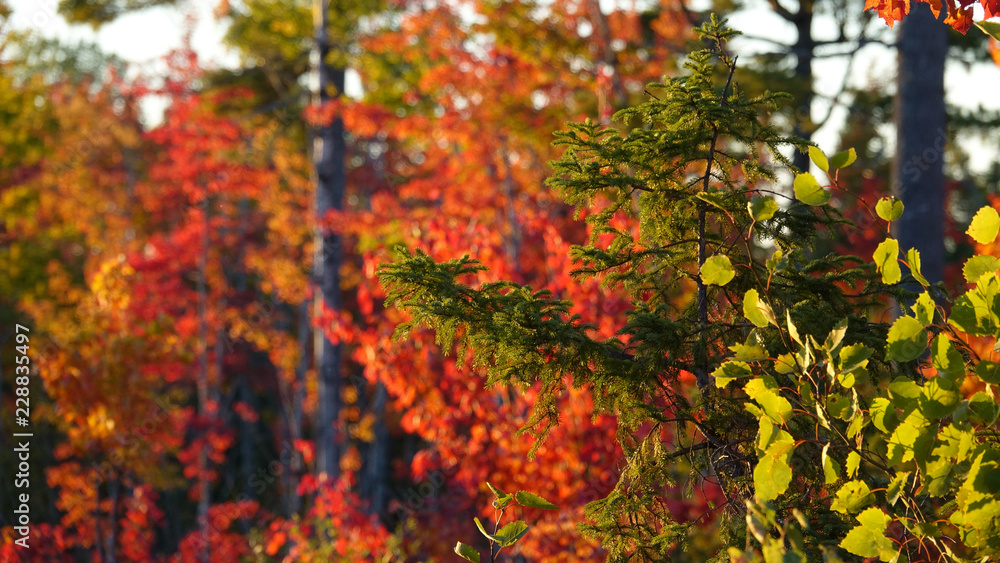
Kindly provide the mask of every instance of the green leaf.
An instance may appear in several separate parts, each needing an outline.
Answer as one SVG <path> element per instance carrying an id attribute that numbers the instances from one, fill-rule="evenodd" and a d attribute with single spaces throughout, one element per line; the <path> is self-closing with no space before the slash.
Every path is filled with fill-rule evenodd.
<path id="1" fill-rule="evenodd" d="M 756 332 L 751 332 L 745 344 L 736 344 L 728 348 L 734 352 L 733 360 L 749 362 L 754 361 L 760 361 L 768 358 L 768 354 L 758 339 Z"/>
<path id="2" fill-rule="evenodd" d="M 774 368 L 777 373 L 781 374 L 785 374 L 794 372 L 796 363 L 794 357 L 790 352 L 785 354 L 782 354 L 777 357 L 774 362 Z"/>
<path id="3" fill-rule="evenodd" d="M 883 197 L 876 204 L 876 212 L 880 218 L 888 222 L 896 221 L 902 214 L 904 209 L 902 201 L 893 196 L 891 198 Z"/>
<path id="4" fill-rule="evenodd" d="M 828 452 L 830 445 L 826 444 L 823 449 L 821 457 L 826 484 L 831 484 L 837 481 L 839 477 L 840 468 L 838 462 L 828 455 Z"/>
<path id="5" fill-rule="evenodd" d="M 992 243 L 1000 232 L 1000 216 L 996 210 L 988 205 L 980 209 L 974 217 L 966 233 L 972 237 L 978 244 L 987 244 Z"/>
<path id="6" fill-rule="evenodd" d="M 789 334 L 795 341 L 801 345 L 805 346 L 805 344 L 801 338 L 799 332 L 797 328 L 791 319 L 790 312 L 789 310 L 786 310 L 786 324 Z"/>
<path id="7" fill-rule="evenodd" d="M 979 391 L 968 399 L 968 410 L 970 414 L 974 415 L 975 421 L 986 426 L 992 426 L 996 421 L 998 413 L 998 407 L 996 403 L 987 393 Z"/>
<path id="8" fill-rule="evenodd" d="M 829 164 L 827 158 L 821 150 L 811 145 L 808 149 L 808 153 L 813 163 L 815 163 L 818 168 L 825 172 L 829 172 Z"/>
<path id="9" fill-rule="evenodd" d="M 912 307 L 913 312 L 918 321 L 925 326 L 932 324 L 937 306 L 927 291 L 920 294 Z"/>
<path id="10" fill-rule="evenodd" d="M 790 420 L 792 415 L 792 406 L 790 402 L 779 394 L 778 386 L 772 377 L 765 375 L 760 378 L 751 380 L 745 384 L 744 391 L 761 406 L 765 414 L 776 423 L 783 424 Z"/>
<path id="11" fill-rule="evenodd" d="M 882 282 L 888 285 L 894 284 L 899 282 L 901 278 L 901 271 L 898 261 L 898 242 L 894 239 L 888 238 L 880 243 L 873 254 L 873 260 L 877 269 L 882 275 Z"/>
<path id="12" fill-rule="evenodd" d="M 927 380 L 922 389 L 922 395 L 920 399 L 920 405 L 925 415 L 933 419 L 940 419 L 951 415 L 961 402 L 962 398 L 953 384 L 945 378 L 934 377 Z"/>
<path id="13" fill-rule="evenodd" d="M 840 370 L 844 372 L 852 372 L 860 368 L 866 367 L 873 352 L 871 349 L 861 344 L 856 344 L 843 347 L 839 354 Z"/>
<path id="14" fill-rule="evenodd" d="M 559 507 L 539 496 L 533 493 L 525 491 L 518 491 L 514 496 L 517 503 L 525 507 L 548 510 L 558 510 Z"/>
<path id="15" fill-rule="evenodd" d="M 861 459 L 860 455 L 856 451 L 852 451 L 847 455 L 846 466 L 847 476 L 852 478 L 856 477 L 857 471 L 860 465 Z"/>
<path id="16" fill-rule="evenodd" d="M 997 269 L 1000 268 L 1000 259 L 989 255 L 976 255 L 967 260 L 963 268 L 963 274 L 968 283 L 974 284 L 978 282 L 981 277 L 988 274 L 995 274 Z"/>
<path id="17" fill-rule="evenodd" d="M 964 376 L 966 367 L 964 359 L 960 353 L 955 349 L 948 337 L 943 334 L 939 334 L 932 343 L 931 350 L 931 354 L 932 364 L 938 372 L 939 376 L 943 376 L 953 381 L 955 381 Z"/>
<path id="18" fill-rule="evenodd" d="M 995 39 L 995 40 L 1000 41 L 1000 23 L 998 23 L 987 21 L 979 21 L 975 22 L 976 26 L 980 28 L 983 32 Z"/>
<path id="19" fill-rule="evenodd" d="M 847 436 L 850 438 L 855 438 L 871 420 L 862 414 L 857 414 L 852 418 L 847 430 Z M 854 410 L 857 412 L 857 396 L 855 396 Z"/>
<path id="20" fill-rule="evenodd" d="M 701 278 L 704 284 L 713 285 L 724 286 L 732 280 L 735 276 L 735 272 L 728 256 L 722 255 L 715 255 L 707 259 L 701 268 Z"/>
<path id="21" fill-rule="evenodd" d="M 746 318 L 757 327 L 766 327 L 770 321 L 773 321 L 774 316 L 767 304 L 761 301 L 756 289 L 751 289 L 746 292 L 743 303 L 743 311 Z"/>
<path id="22" fill-rule="evenodd" d="M 793 183 L 795 197 L 807 205 L 820 206 L 827 204 L 830 200 L 831 196 L 817 181 L 811 173 L 806 172 L 798 174 Z"/>
<path id="23" fill-rule="evenodd" d="M 779 443 L 794 444 L 794 440 L 789 433 L 775 425 L 768 417 L 762 417 L 758 420 L 759 424 L 759 429 L 758 438 L 756 446 L 759 457 L 763 457 L 768 449 L 774 445 Z"/>
<path id="24" fill-rule="evenodd" d="M 830 509 L 845 514 L 857 513 L 876 501 L 875 496 L 871 492 L 868 486 L 863 481 L 857 480 L 853 480 L 844 484 L 841 489 L 837 492 L 835 499 L 831 503 Z"/>
<path id="25" fill-rule="evenodd" d="M 962 331 L 977 336 L 985 336 L 993 334 L 995 326 L 994 318 L 986 301 L 975 289 L 958 297 L 952 307 L 948 319 L 948 323 Z M 981 280 L 992 276 L 983 276 Z"/>
<path id="26" fill-rule="evenodd" d="M 853 409 L 853 403 L 851 398 L 837 393 L 830 393 L 827 397 L 826 401 L 827 411 L 833 416 L 842 420 L 851 420 L 854 414 Z"/>
<path id="27" fill-rule="evenodd" d="M 830 357 L 833 357 L 837 353 L 846 334 L 848 326 L 848 319 L 842 319 L 832 328 L 824 342 L 824 348 Z"/>
<path id="28" fill-rule="evenodd" d="M 478 551 L 470 546 L 462 543 L 463 542 L 458 542 L 454 548 L 454 552 L 466 560 L 475 563 L 480 563 L 480 555 Z"/>
<path id="29" fill-rule="evenodd" d="M 770 196 L 757 196 L 747 203 L 749 213 L 755 222 L 765 221 L 771 219 L 780 208 L 774 198 Z"/>
<path id="30" fill-rule="evenodd" d="M 496 532 L 495 536 L 501 539 L 500 547 L 508 547 L 514 544 L 526 534 L 529 528 L 524 521 L 515 521 L 504 526 Z"/>
<path id="31" fill-rule="evenodd" d="M 886 493 L 886 499 L 890 507 L 897 502 L 907 483 L 911 472 L 900 472 L 892 479 L 887 488 Z"/>
<path id="32" fill-rule="evenodd" d="M 986 360 L 982 360 L 976 365 L 975 372 L 978 377 L 985 382 L 996 385 L 996 384 L 1000 384 L 1000 364 Z"/>
<path id="33" fill-rule="evenodd" d="M 934 443 L 934 430 L 928 428 L 928 420 L 917 410 L 911 410 L 893 432 L 888 440 L 887 449 L 887 457 L 890 463 L 894 465 L 907 462 L 915 457 L 918 452 L 923 452 Z"/>
<path id="34" fill-rule="evenodd" d="M 490 483 L 486 482 L 488 488 L 492 491 L 496 498 L 502 498 L 508 496 L 507 494 L 495 487 Z"/>
<path id="35" fill-rule="evenodd" d="M 846 167 L 853 163 L 856 159 L 856 153 L 853 147 L 849 149 L 841 152 L 829 159 L 829 163 L 832 168 L 838 168 L 838 169 Z"/>
<path id="36" fill-rule="evenodd" d="M 699 192 L 695 197 L 699 200 L 703 201 L 721 210 L 726 211 L 727 209 L 726 204 L 726 200 L 723 194 L 719 192 Z"/>
<path id="37" fill-rule="evenodd" d="M 873 400 L 869 411 L 871 415 L 873 424 L 882 432 L 889 433 L 895 429 L 899 422 L 896 411 L 888 399 L 883 397 L 878 397 Z"/>
<path id="38" fill-rule="evenodd" d="M 878 508 L 872 506 L 857 516 L 859 525 L 852 529 L 838 545 L 851 553 L 860 557 L 879 557 L 881 561 L 890 561 L 896 554 L 895 545 L 889 538 L 885 537 L 885 533 L 892 519 Z"/>
<path id="39" fill-rule="evenodd" d="M 784 255 L 782 249 L 776 249 L 772 255 L 766 260 L 765 264 L 769 273 L 774 273 L 782 270 L 787 266 L 788 260 Z"/>
<path id="40" fill-rule="evenodd" d="M 903 523 L 904 527 L 917 537 L 932 537 L 936 536 L 940 533 L 940 529 L 936 524 L 928 522 L 920 522 L 907 518 L 902 518 L 899 520 Z"/>
<path id="41" fill-rule="evenodd" d="M 898 376 L 889 384 L 889 390 L 892 396 L 894 406 L 905 411 L 915 405 L 921 394 L 921 388 L 912 380 L 904 376 Z"/>
<path id="42" fill-rule="evenodd" d="M 474 522 L 476 523 L 477 527 L 482 534 L 488 539 L 495 541 L 497 541 L 493 535 L 488 532 L 478 517 L 474 517 Z"/>
<path id="43" fill-rule="evenodd" d="M 913 360 L 919 357 L 927 347 L 927 333 L 922 323 L 913 317 L 900 317 L 893 324 L 888 333 L 886 359 L 892 361 L 904 362 Z"/>
<path id="44" fill-rule="evenodd" d="M 720 388 L 724 387 L 730 382 L 738 378 L 747 377 L 752 375 L 752 370 L 747 363 L 740 361 L 727 361 L 720 365 L 712 374 L 716 379 L 716 386 Z"/>
<path id="45" fill-rule="evenodd" d="M 923 287 L 929 287 L 930 283 L 921 273 L 921 261 L 919 251 L 915 248 L 910 248 L 907 252 L 907 262 L 909 263 L 910 273 Z"/>
<path id="46" fill-rule="evenodd" d="M 792 479 L 792 471 L 789 463 L 795 446 L 793 442 L 782 441 L 771 445 L 755 467 L 753 475 L 756 496 L 763 501 L 774 500 L 786 490 Z"/>

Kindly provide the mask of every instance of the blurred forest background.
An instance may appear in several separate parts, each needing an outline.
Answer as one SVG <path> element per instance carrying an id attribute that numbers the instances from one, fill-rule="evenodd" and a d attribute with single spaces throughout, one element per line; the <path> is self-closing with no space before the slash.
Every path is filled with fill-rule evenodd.
<path id="1" fill-rule="evenodd" d="M 825 127 L 828 153 L 855 147 L 859 162 L 839 182 L 871 201 L 916 177 L 928 208 L 909 230 L 930 278 L 960 285 L 960 261 L 973 251 L 958 239 L 975 210 L 997 194 L 997 112 L 946 104 L 945 91 L 923 90 L 915 101 L 896 94 L 914 91 L 881 74 L 858 86 L 845 79 L 869 47 L 905 51 L 906 24 L 891 31 L 857 0 L 688 3 L 684 0 L 601 2 L 597 0 L 329 0 L 321 14 L 307 1 L 221 0 L 213 10 L 238 65 L 221 67 L 201 61 L 188 42 L 151 69 L 139 68 L 88 43 L 65 42 L 11 24 L 12 8 L 0 0 L 0 361 L 3 428 L 12 428 L 14 324 L 31 328 L 31 551 L 14 547 L 15 459 L 5 430 L 0 458 L 3 561 L 452 561 L 455 541 L 476 536 L 473 516 L 490 517 L 488 481 L 505 490 L 531 489 L 562 508 L 540 514 L 510 561 L 603 561 L 601 547 L 578 532 L 585 504 L 604 497 L 617 481 L 622 464 L 613 417 L 593 417 L 588 393 L 573 389 L 559 406 L 562 423 L 529 460 L 532 438 L 514 435 L 525 422 L 534 394 L 484 388 L 480 370 L 436 345 L 431 331 L 393 340 L 402 312 L 385 308 L 376 270 L 397 245 L 422 249 L 439 261 L 469 254 L 489 267 L 479 282 L 505 279 L 551 290 L 604 337 L 611 337 L 629 301 L 614 289 L 574 280 L 568 250 L 587 239 L 587 227 L 544 183 L 559 152 L 551 134 L 572 119 L 610 123 L 613 112 L 646 97 L 645 84 L 677 73 L 682 57 L 695 43 L 691 30 L 713 11 L 739 17 L 749 9 L 766 10 L 797 34 L 785 45 L 766 29 L 748 29 L 735 80 L 744 91 L 781 90 L 794 96 L 769 122 L 806 139 Z M 703 532 L 687 557 L 698 562 L 714 549 L 712 509 L 722 495 L 711 479 L 694 476 L 665 501 L 677 521 L 697 521 Z M 962 35 L 940 25 L 935 41 L 919 35 L 920 51 L 965 66 L 989 63 L 996 49 L 978 29 Z M 174 3 L 169 0 L 64 0 L 50 8 L 70 22 L 99 28 L 131 12 Z M 880 239 L 874 226 L 828 245 L 869 257 Z M 908 143 L 905 115 L 935 110 L 940 127 L 920 127 L 925 138 Z M 162 120 L 152 124 L 141 109 L 148 99 L 166 107 Z M 843 76 L 822 76 L 816 66 L 832 58 L 843 62 Z M 344 96 L 347 70 L 361 82 L 357 95 Z M 851 219 L 854 199 L 836 204 Z M 809 169 L 805 154 L 794 154 L 796 167 Z"/>

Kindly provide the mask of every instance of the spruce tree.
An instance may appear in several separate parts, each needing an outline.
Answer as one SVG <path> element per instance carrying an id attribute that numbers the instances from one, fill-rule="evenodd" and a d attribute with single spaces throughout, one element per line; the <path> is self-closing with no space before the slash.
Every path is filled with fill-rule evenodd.
<path id="1" fill-rule="evenodd" d="M 821 253 L 815 243 L 835 229 L 852 228 L 829 203 L 839 170 L 854 161 L 853 150 L 829 158 L 808 146 L 809 157 L 831 180 L 825 187 L 811 174 L 794 169 L 782 149 L 807 150 L 805 142 L 782 135 L 765 121 L 784 96 L 770 93 L 748 99 L 732 81 L 736 62 L 726 54 L 725 43 L 736 34 L 714 18 L 697 31 L 708 46 L 688 56 L 685 75 L 647 86 L 648 100 L 615 115 L 616 127 L 576 122 L 555 136 L 565 149 L 548 184 L 585 215 L 593 233 L 588 245 L 573 248 L 579 276 L 626 289 L 633 302 L 614 339 L 601 339 L 552 294 L 507 282 L 469 286 L 461 280 L 483 268 L 470 257 L 437 263 L 424 253 L 401 250 L 399 260 L 380 269 L 389 304 L 405 308 L 412 318 L 398 328 L 400 339 L 417 327 L 432 327 L 442 348 L 470 354 L 488 375 L 487 385 L 540 386 L 539 398 L 524 430 L 542 439 L 559 420 L 558 399 L 569 384 L 591 391 L 596 411 L 616 416 L 625 461 L 619 482 L 608 496 L 590 504 L 581 530 L 599 539 L 613 561 L 676 561 L 697 532 L 697 523 L 677 524 L 664 501 L 677 484 L 694 493 L 701 479 L 719 483 L 727 501 L 714 509 L 722 530 L 715 560 L 834 561 L 849 554 L 880 559 L 996 555 L 1000 541 L 1000 494 L 989 479 L 1000 478 L 1000 454 L 995 441 L 996 402 L 984 393 L 964 399 L 958 390 L 967 371 L 999 384 L 997 364 L 978 358 L 966 335 L 1000 336 L 1000 290 L 994 257 L 976 257 L 965 270 L 975 289 L 959 298 L 949 320 L 931 296 L 915 250 L 901 257 L 897 241 L 887 237 L 872 259 Z M 873 208 L 859 201 L 887 232 L 903 211 L 899 200 L 884 198 Z M 996 239 L 1000 217 L 982 211 L 975 240 Z M 913 302 L 891 326 L 884 321 L 893 297 Z M 908 295 L 898 288 L 910 282 L 924 293 Z M 793 197 L 783 188 L 792 179 Z"/>

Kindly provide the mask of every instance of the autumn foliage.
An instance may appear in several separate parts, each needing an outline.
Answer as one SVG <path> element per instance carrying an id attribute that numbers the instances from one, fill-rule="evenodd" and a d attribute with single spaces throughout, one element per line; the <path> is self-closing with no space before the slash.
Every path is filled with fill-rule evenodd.
<path id="1" fill-rule="evenodd" d="M 510 556 L 532 561 L 604 561 L 610 548 L 579 528 L 595 520 L 586 507 L 613 494 L 642 496 L 627 470 L 644 443 L 691 442 L 698 433 L 649 422 L 627 427 L 599 392 L 568 374 L 552 382 L 500 382 L 476 353 L 424 327 L 397 336 L 412 313 L 384 305 L 388 294 L 377 273 L 404 248 L 441 263 L 471 255 L 480 265 L 465 281 L 478 289 L 505 280 L 557 297 L 588 339 L 638 345 L 634 333 L 620 331 L 636 314 L 634 290 L 581 273 L 580 249 L 591 241 L 605 248 L 645 233 L 643 222 L 606 192 L 572 206 L 545 182 L 565 150 L 551 142 L 568 120 L 629 132 L 639 121 L 613 121 L 615 111 L 657 98 L 646 87 L 676 73 L 702 15 L 673 0 L 602 11 L 598 0 L 428 2 L 364 1 L 334 3 L 331 34 L 339 46 L 328 62 L 356 68 L 363 93 L 318 106 L 307 89 L 312 18 L 309 2 L 250 1 L 218 4 L 216 15 L 231 26 L 227 41 L 241 57 L 239 70 L 210 68 L 187 45 L 164 58 L 155 73 L 113 64 L 83 80 L 62 66 L 38 73 L 28 37 L 12 34 L 0 38 L 0 318 L 3 387 L 8 388 L 7 346 L 15 322 L 31 328 L 32 521 L 30 550 L 19 548 L 9 514 L 0 515 L 2 561 L 443 561 L 453 557 L 452 546 L 479 534 L 472 519 L 492 517 L 490 483 L 505 491 L 531 490 L 558 505 L 560 510 L 517 514 L 532 526 Z M 706 557 L 719 547 L 720 519 L 732 490 L 694 460 L 662 474 L 655 491 L 657 518 L 710 531 L 698 537 L 662 536 L 664 548 Z M 337 476 L 317 472 L 317 343 L 324 339 L 343 345 L 341 402 L 334 433 L 343 449 Z M 342 209 L 316 218 L 313 133 L 338 117 L 346 130 L 346 191 Z M 314 269 L 317 234 L 342 235 L 341 306 L 318 305 Z M 681 269 L 657 303 L 666 308 L 689 305 L 698 289 L 691 272 Z M 866 257 L 874 252 L 880 232 L 872 221 L 847 241 Z M 969 29 L 971 4 L 940 4 L 955 29 Z M 696 388 L 696 369 L 682 369 L 670 383 L 675 400 Z M 909 3 L 867 3 L 891 24 L 907 14 Z M 167 106 L 160 120 L 143 117 L 144 104 L 158 100 Z M 650 404 L 667 414 L 682 410 L 651 391 Z M 865 179 L 858 196 L 874 199 L 885 186 Z M 6 430 L 15 405 L 5 392 L 0 413 Z M 730 161 L 725 173 L 744 181 L 748 172 Z M 587 171 L 600 178 L 623 172 L 606 165 Z M 558 359 L 558 350 L 539 349 L 540 364 Z M 847 219 L 862 218 L 859 208 L 842 205 Z M 622 205 L 620 214 L 600 215 L 610 204 Z M 15 459 L 4 451 L 2 468 Z"/>

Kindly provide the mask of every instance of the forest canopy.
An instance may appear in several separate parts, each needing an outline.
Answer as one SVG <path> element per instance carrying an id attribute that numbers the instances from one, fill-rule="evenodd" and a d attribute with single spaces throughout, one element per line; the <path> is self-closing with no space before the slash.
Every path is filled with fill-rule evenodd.
<path id="1" fill-rule="evenodd" d="M 997 45 L 993 3 L 961 4 L 806 2 L 765 8 L 799 35 L 788 43 L 725 23 L 753 6 L 721 1 L 698 11 L 685 1 L 219 1 L 212 15 L 235 62 L 227 67 L 204 60 L 193 46 L 197 22 L 188 16 L 181 46 L 150 66 L 44 32 L 39 15 L 105 31 L 140 14 L 182 14 L 171 0 L 72 2 L 27 8 L 0 2 L 0 426 L 11 446 L 0 453 L 0 559 L 7 561 L 853 561 L 984 561 L 1000 557 L 1000 359 L 1000 295 L 995 111 L 948 104 L 945 65 L 955 61 L 992 71 Z M 875 43 L 899 53 L 898 77 L 859 84 L 849 76 L 856 55 Z M 841 93 L 818 87 L 828 57 L 844 61 Z"/>

